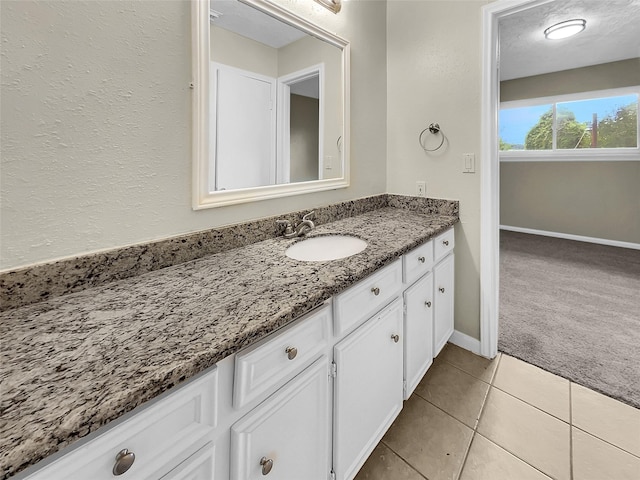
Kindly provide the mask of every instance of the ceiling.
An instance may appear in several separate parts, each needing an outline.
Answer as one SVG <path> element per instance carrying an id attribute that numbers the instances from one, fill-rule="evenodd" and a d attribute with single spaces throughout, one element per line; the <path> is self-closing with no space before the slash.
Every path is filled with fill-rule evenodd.
<path id="1" fill-rule="evenodd" d="M 307 34 L 252 7 L 235 0 L 210 0 L 210 8 L 214 17 L 213 24 L 217 26 L 277 49 L 287 45 L 308 35 Z"/>
<path id="2" fill-rule="evenodd" d="M 504 17 L 500 21 L 500 71 L 501 80 L 506 80 L 640 57 L 640 0 L 556 0 L 549 3 Z M 586 29 L 576 36 L 560 40 L 546 40 L 543 33 L 546 28 L 562 21 L 577 18 L 586 19 Z"/>

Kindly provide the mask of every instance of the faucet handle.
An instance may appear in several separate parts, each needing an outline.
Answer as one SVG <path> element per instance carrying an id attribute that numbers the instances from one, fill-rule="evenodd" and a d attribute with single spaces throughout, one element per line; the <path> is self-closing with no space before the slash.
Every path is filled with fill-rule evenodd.
<path id="1" fill-rule="evenodd" d="M 303 216 L 303 221 L 308 220 L 310 221 L 314 219 L 315 217 L 315 211 L 312 211 L 307 214 Z"/>
<path id="2" fill-rule="evenodd" d="M 293 227 L 290 221 L 288 220 L 277 220 L 276 223 L 279 227 L 280 231 L 284 230 L 283 234 L 288 235 L 293 233 Z"/>

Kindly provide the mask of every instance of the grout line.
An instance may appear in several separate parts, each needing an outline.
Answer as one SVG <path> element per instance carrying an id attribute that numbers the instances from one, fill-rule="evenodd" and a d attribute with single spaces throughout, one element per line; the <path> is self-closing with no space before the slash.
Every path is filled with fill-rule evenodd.
<path id="1" fill-rule="evenodd" d="M 511 393 L 493 385 L 491 387 L 529 406 L 543 413 L 568 425 L 571 425 L 571 418 L 569 415 L 569 421 L 564 420 L 561 418 L 544 410 L 543 409 L 524 400 L 518 397 Z"/>
<path id="2" fill-rule="evenodd" d="M 460 367 L 452 363 L 445 360 L 440 360 L 440 362 L 445 363 L 468 375 L 469 376 L 486 384 L 490 384 L 490 382 L 488 382 L 474 375 Z"/>
<path id="3" fill-rule="evenodd" d="M 429 480 L 428 478 L 419 471 L 401 455 L 397 452 L 389 445 L 382 439 L 380 442 L 392 452 L 399 458 L 414 471 L 421 477 L 425 479 L 425 480 Z"/>
<path id="4" fill-rule="evenodd" d="M 623 448 L 604 439 L 603 439 L 592 433 L 579 427 L 572 425 L 572 428 L 590 436 L 614 448 L 635 458 L 640 459 L 640 456 L 628 451 Z"/>
<path id="5" fill-rule="evenodd" d="M 569 424 L 570 428 L 569 433 L 569 439 L 570 453 L 569 451 L 570 459 L 569 457 L 570 465 L 570 480 L 574 480 L 574 465 L 573 442 L 573 430 L 574 426 L 573 426 L 572 395 L 572 383 L 570 380 L 569 385 Z"/>
<path id="6" fill-rule="evenodd" d="M 472 436 L 468 445 L 459 471 L 455 479 L 459 480 L 462 475 L 463 472 L 466 465 L 470 450 L 475 438 L 477 433 L 474 428 L 474 430 Z"/>
<path id="7" fill-rule="evenodd" d="M 475 432 L 475 427 L 471 427 L 445 410 L 424 397 L 419 394 L 420 393 L 415 392 L 411 395 L 415 395 L 429 404 L 442 412 L 467 428 L 468 428 L 474 432 Z"/>
<path id="8" fill-rule="evenodd" d="M 552 480 L 554 477 L 528 462 L 516 454 L 505 447 L 499 444 L 488 437 L 478 432 L 477 431 L 476 435 L 480 436 L 486 440 L 514 457 L 542 474 Z"/>
<path id="9" fill-rule="evenodd" d="M 503 356 L 502 352 L 498 352 L 498 356 L 496 368 L 494 370 L 489 383 L 492 385 L 497 375 L 498 370 L 500 367 L 501 362 L 502 360 L 502 356 Z"/>

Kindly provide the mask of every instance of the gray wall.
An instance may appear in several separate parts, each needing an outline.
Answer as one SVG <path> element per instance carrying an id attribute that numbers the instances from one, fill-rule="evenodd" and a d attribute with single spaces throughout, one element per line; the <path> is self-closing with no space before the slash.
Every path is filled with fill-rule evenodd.
<path id="1" fill-rule="evenodd" d="M 199 211 L 191 210 L 191 36 L 190 1 L 119 1 L 87 0 L 68 2 L 4 1 L 0 2 L 0 30 L 2 35 L 0 128 L 1 142 L 0 270 L 157 239 L 299 209 L 310 209 L 321 205 L 386 192 L 386 76 L 380 72 L 386 72 L 386 6 L 384 2 L 346 2 L 338 16 L 314 7 L 314 2 L 282 2 L 289 9 L 350 40 L 352 48 L 351 187 L 344 189 Z"/>
<path id="2" fill-rule="evenodd" d="M 632 162 L 559 162 L 501 163 L 500 196 L 500 223 L 505 225 L 605 239 L 636 243 L 640 243 L 640 161 Z M 501 82 L 501 101 L 507 101 L 640 85 L 640 58 L 629 60 Z"/>

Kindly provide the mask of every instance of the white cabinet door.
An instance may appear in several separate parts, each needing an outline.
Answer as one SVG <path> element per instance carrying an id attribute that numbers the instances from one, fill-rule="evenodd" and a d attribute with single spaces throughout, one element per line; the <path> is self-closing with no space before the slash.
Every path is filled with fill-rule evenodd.
<path id="1" fill-rule="evenodd" d="M 334 411 L 334 469 L 337 480 L 349 480 L 353 478 L 402 408 L 403 346 L 403 328 L 402 302 L 397 298 L 393 303 L 365 323 L 334 347 L 334 359 L 337 371 L 335 384 Z"/>
<path id="2" fill-rule="evenodd" d="M 215 449 L 213 444 L 209 443 L 178 466 L 159 480 L 214 480 L 214 469 Z"/>
<path id="3" fill-rule="evenodd" d="M 404 293 L 405 310 L 404 329 L 404 373 L 405 385 L 404 400 L 408 399 L 426 372 L 433 362 L 433 313 L 434 309 L 433 298 L 433 274 L 429 272 Z"/>
<path id="4" fill-rule="evenodd" d="M 234 425 L 231 429 L 231 480 L 261 479 L 268 475 L 269 480 L 327 480 L 330 469 L 330 437 L 329 366 L 327 357 L 323 356 Z"/>
<path id="5" fill-rule="evenodd" d="M 434 303 L 435 307 L 434 316 L 434 340 L 433 353 L 436 357 L 452 334 L 454 330 L 454 255 L 452 253 L 434 267 Z"/>

